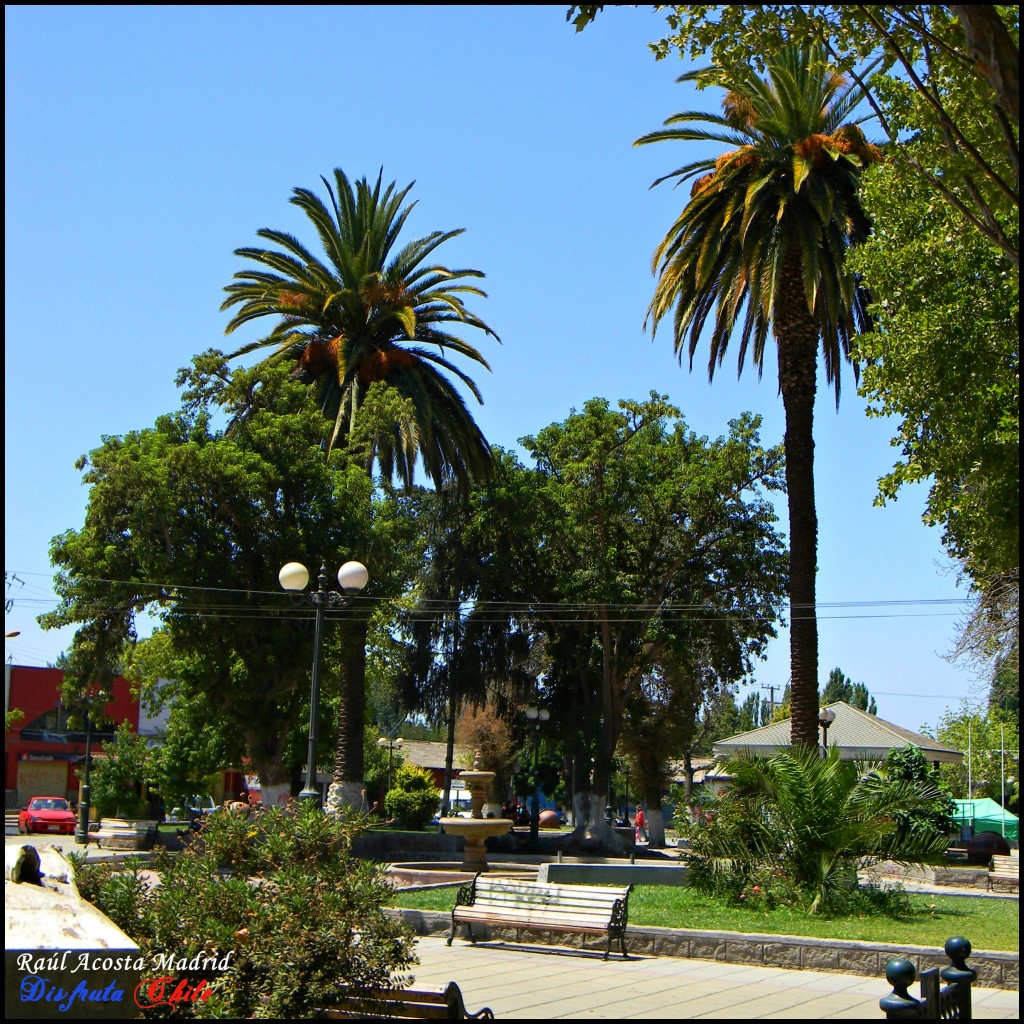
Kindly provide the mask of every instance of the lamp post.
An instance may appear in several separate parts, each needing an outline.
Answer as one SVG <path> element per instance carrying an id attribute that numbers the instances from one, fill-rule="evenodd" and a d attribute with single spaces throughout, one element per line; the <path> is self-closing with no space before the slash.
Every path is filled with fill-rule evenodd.
<path id="1" fill-rule="evenodd" d="M 392 779 L 393 755 L 395 749 L 404 746 L 405 741 L 402 737 L 394 738 L 379 737 L 377 741 L 377 745 L 382 748 L 386 748 L 389 754 L 388 761 L 387 787 L 386 793 L 390 791 Z"/>
<path id="2" fill-rule="evenodd" d="M 525 712 L 528 720 L 533 723 L 534 729 L 533 799 L 530 826 L 530 842 L 531 848 L 536 849 L 539 844 L 539 753 L 540 731 L 541 724 L 549 720 L 551 714 L 545 709 L 539 709 L 535 707 L 528 707 Z"/>
<path id="3" fill-rule="evenodd" d="M 89 845 L 89 819 L 91 803 L 91 730 L 92 724 L 91 707 L 94 697 L 88 697 L 83 702 L 85 715 L 86 735 L 85 765 L 80 797 L 78 819 L 76 826 L 75 839 L 76 845 Z"/>
<path id="4" fill-rule="evenodd" d="M 310 701 L 310 718 L 306 782 L 297 799 L 320 806 L 321 794 L 316 782 L 316 767 L 319 724 L 319 686 L 323 625 L 327 607 L 344 607 L 365 587 L 368 580 L 367 568 L 357 561 L 350 561 L 343 564 L 336 575 L 341 592 L 327 590 L 328 577 L 326 563 L 321 564 L 317 589 L 301 596 L 308 598 L 315 608 L 314 646 Z M 299 562 L 289 562 L 279 571 L 279 581 L 283 589 L 299 598 L 309 582 L 309 571 Z"/>
<path id="5" fill-rule="evenodd" d="M 828 752 L 827 734 L 830 726 L 833 722 L 835 718 L 835 712 L 829 708 L 821 708 L 819 711 L 818 719 L 822 734 L 822 746 L 823 756 L 827 756 Z"/>

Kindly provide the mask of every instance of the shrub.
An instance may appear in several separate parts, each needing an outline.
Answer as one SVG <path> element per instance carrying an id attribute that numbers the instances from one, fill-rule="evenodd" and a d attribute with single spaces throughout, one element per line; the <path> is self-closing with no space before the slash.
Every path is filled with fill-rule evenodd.
<path id="1" fill-rule="evenodd" d="M 422 830 L 430 821 L 437 810 L 440 799 L 440 792 L 430 772 L 407 763 L 400 766 L 395 773 L 393 786 L 385 797 L 384 806 L 387 817 L 394 818 L 401 827 L 412 830 Z"/>
<path id="2" fill-rule="evenodd" d="M 839 906 L 856 887 L 856 867 L 861 860 L 882 857 L 909 860 L 945 848 L 946 834 L 915 814 L 932 807 L 940 794 L 935 786 L 919 779 L 893 778 L 878 767 L 864 773 L 855 763 L 841 761 L 834 747 L 826 758 L 814 750 L 795 750 L 768 758 L 736 759 L 724 766 L 732 780 L 726 794 L 708 808 L 710 820 L 695 830 L 691 838 L 693 879 L 699 885 L 737 895 L 770 880 L 776 899 L 787 899 L 775 879 L 790 880 L 789 889 L 811 914 Z"/>
<path id="3" fill-rule="evenodd" d="M 391 986 L 393 973 L 405 971 L 414 961 L 410 934 L 382 911 L 392 894 L 379 867 L 350 856 L 351 839 L 363 827 L 361 820 L 323 814 L 318 808 L 303 805 L 295 810 L 272 809 L 250 817 L 218 812 L 210 818 L 194 846 L 176 858 L 164 853 L 154 865 L 162 883 L 154 887 L 137 867 L 107 863 L 79 866 L 80 893 L 110 916 L 137 943 L 148 960 L 161 953 L 190 959 L 198 955 L 219 959 L 218 967 L 187 974 L 192 985 L 206 980 L 211 994 L 207 1000 L 151 1009 L 146 1015 L 292 1019 L 310 1017 L 312 1009 L 335 1001 L 342 986 L 364 990 Z M 222 873 L 222 862 L 236 867 L 233 876 Z"/>

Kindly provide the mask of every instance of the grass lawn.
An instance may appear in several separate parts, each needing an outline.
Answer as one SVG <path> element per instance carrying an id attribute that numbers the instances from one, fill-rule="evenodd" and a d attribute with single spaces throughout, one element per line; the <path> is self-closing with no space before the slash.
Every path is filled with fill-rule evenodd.
<path id="1" fill-rule="evenodd" d="M 724 904 L 689 889 L 659 886 L 636 886 L 630 896 L 629 916 L 630 924 L 655 926 L 831 938 L 941 947 L 949 936 L 965 935 L 976 950 L 1019 952 L 1019 903 L 1015 900 L 910 894 L 911 915 L 900 919 L 877 916 L 834 918 L 823 916 L 810 917 L 798 911 L 783 909 L 760 913 Z M 455 898 L 455 889 L 396 894 L 394 904 L 402 908 L 451 911 Z"/>

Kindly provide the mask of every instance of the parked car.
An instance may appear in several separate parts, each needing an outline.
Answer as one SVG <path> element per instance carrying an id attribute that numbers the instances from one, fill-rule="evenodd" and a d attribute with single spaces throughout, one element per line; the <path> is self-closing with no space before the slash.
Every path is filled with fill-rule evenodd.
<path id="1" fill-rule="evenodd" d="M 53 796 L 38 796 L 30 799 L 27 805 L 19 813 L 18 823 L 20 834 L 44 833 L 74 834 L 76 826 L 76 817 L 67 799 Z"/>
<path id="2" fill-rule="evenodd" d="M 183 806 L 176 806 L 172 808 L 170 817 L 171 821 L 186 822 L 193 828 L 198 828 L 204 818 L 219 808 L 211 796 L 191 795 Z"/>

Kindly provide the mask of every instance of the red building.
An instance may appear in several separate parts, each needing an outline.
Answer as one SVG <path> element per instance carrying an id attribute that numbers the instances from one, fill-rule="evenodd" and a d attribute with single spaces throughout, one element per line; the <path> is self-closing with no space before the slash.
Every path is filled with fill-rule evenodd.
<path id="1" fill-rule="evenodd" d="M 76 772 L 84 763 L 86 736 L 81 714 L 63 704 L 61 697 L 62 670 L 8 665 L 5 669 L 5 711 L 20 710 L 24 715 L 5 732 L 5 803 L 7 807 L 23 806 L 34 795 L 66 796 L 77 801 L 79 782 Z M 136 732 L 139 725 L 139 703 L 132 693 L 128 681 L 119 676 L 114 680 L 111 700 L 101 709 L 94 707 L 92 727 L 92 750 L 98 753 L 101 743 L 112 740 L 117 726 L 126 720 Z"/>

